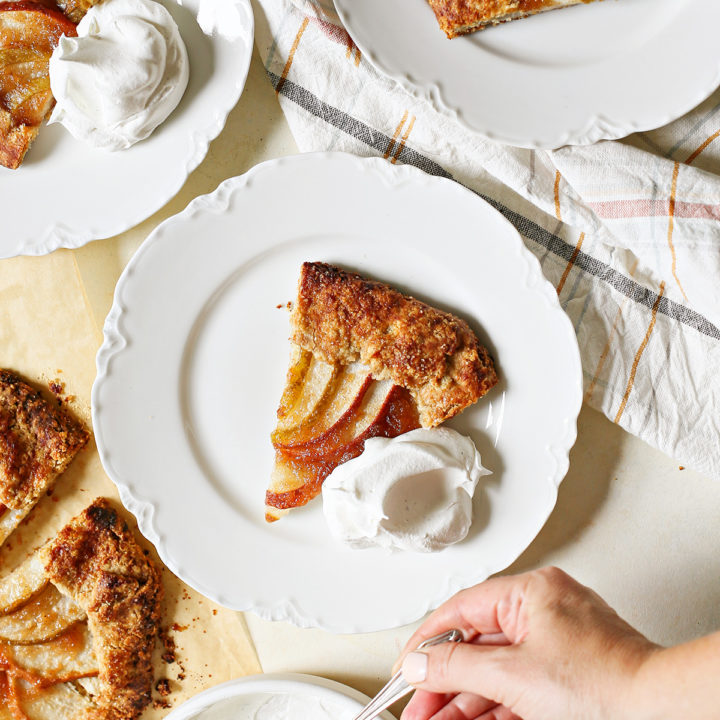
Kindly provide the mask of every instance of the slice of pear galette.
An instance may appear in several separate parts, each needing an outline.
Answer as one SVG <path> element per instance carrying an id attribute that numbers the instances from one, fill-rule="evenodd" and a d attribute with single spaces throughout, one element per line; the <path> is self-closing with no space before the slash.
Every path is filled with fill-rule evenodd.
<path id="1" fill-rule="evenodd" d="M 277 414 L 277 425 L 271 437 L 276 456 L 266 497 L 266 520 L 273 521 L 319 494 L 324 479 L 340 464 L 362 453 L 366 438 L 396 436 L 419 427 L 433 427 L 454 416 L 486 394 L 498 382 L 493 360 L 464 320 L 403 294 L 387 285 L 324 263 L 306 262 L 302 267 L 297 296 L 291 315 L 291 361 Z"/>
<path id="2" fill-rule="evenodd" d="M 58 477 L 68 466 L 77 453 L 85 446 L 89 438 L 88 431 L 55 403 L 46 399 L 37 391 L 11 371 L 0 369 L 0 545 L 36 505 L 42 495 L 52 489 Z"/>
<path id="3" fill-rule="evenodd" d="M 9 575 L 0 580 L 0 720 L 136 720 L 150 701 L 153 676 L 151 659 L 160 622 L 161 585 L 157 571 L 114 508 L 105 499 L 98 499 Z"/>

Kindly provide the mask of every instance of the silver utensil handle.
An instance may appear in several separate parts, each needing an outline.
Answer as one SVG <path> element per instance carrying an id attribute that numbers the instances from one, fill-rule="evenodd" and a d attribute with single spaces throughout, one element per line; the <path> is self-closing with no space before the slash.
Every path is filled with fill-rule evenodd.
<path id="1" fill-rule="evenodd" d="M 372 720 L 398 700 L 413 690 L 413 686 L 405 681 L 400 670 L 398 671 L 361 712 L 352 720 Z M 418 650 L 447 642 L 459 642 L 463 640 L 463 635 L 459 630 L 453 629 L 428 639 L 418 646 Z"/>

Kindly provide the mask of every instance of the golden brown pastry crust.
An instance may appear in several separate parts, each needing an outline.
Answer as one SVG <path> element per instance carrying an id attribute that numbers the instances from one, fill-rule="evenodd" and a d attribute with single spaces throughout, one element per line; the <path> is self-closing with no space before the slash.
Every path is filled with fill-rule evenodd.
<path id="1" fill-rule="evenodd" d="M 29 126 L 25 124 L 15 124 L 12 115 L 0 106 L 0 165 L 14 170 L 21 164 L 25 154 L 38 133 L 40 126 Z"/>
<path id="2" fill-rule="evenodd" d="M 97 4 L 101 0 L 57 0 L 57 5 L 70 20 L 76 24 L 81 20 L 90 8 Z"/>
<path id="3" fill-rule="evenodd" d="M 160 623 L 160 605 L 162 590 L 158 572 L 134 538 L 125 522 L 105 499 L 98 499 L 63 529 L 40 551 L 48 578 L 60 591 L 68 595 L 86 612 L 100 671 L 101 692 L 92 702 L 97 707 L 82 716 L 84 720 L 136 720 L 150 701 L 153 677 L 152 654 Z"/>
<path id="4" fill-rule="evenodd" d="M 593 2 L 595 0 L 428 0 L 436 16 L 439 25 L 450 39 L 457 36 L 485 28 L 489 25 L 494 25 L 545 11 L 577 4 Z"/>
<path id="5" fill-rule="evenodd" d="M 449 313 L 433 308 L 386 285 L 323 263 L 303 263 L 297 297 L 291 316 L 292 342 L 329 363 L 349 364 L 358 361 L 368 366 L 374 378 L 380 380 L 388 379 L 408 390 L 417 404 L 422 426 L 433 427 L 452 417 L 484 395 L 497 381 L 493 360 L 465 322 Z"/>
<path id="6" fill-rule="evenodd" d="M 13 510 L 28 510 L 35 505 L 41 494 L 49 490 L 59 474 L 63 472 L 80 449 L 84 447 L 89 437 L 89 432 L 59 407 L 51 402 L 9 370 L 0 369 L 0 503 Z"/>

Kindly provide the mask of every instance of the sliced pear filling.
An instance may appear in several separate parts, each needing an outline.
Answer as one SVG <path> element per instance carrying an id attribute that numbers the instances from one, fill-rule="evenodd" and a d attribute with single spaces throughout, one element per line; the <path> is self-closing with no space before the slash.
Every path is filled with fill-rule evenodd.
<path id="1" fill-rule="evenodd" d="M 38 555 L 33 554 L 12 573 L 0 579 L 0 613 L 7 614 L 25 602 L 40 591 L 48 582 L 42 561 Z"/>
<path id="2" fill-rule="evenodd" d="M 275 461 L 266 498 L 266 520 L 274 521 L 286 514 L 289 508 L 305 504 L 319 493 L 323 480 L 339 464 L 361 453 L 366 439 L 375 435 L 392 436 L 419 426 L 415 404 L 406 391 L 388 380 L 375 382 L 366 367 L 359 363 L 347 365 L 330 364 L 316 358 L 308 352 L 294 345 L 286 385 L 278 412 L 278 423 L 271 439 L 275 450 Z"/>
<path id="3" fill-rule="evenodd" d="M 97 676 L 99 668 L 85 614 L 77 604 L 46 580 L 41 583 L 37 576 L 37 566 L 42 567 L 34 556 L 0 583 L 0 600 L 7 611 L 0 616 L 0 720 L 72 720 L 85 708 L 92 708 L 92 698 L 84 691 L 74 685 L 74 681 Z"/>
<path id="4" fill-rule="evenodd" d="M 85 622 L 79 622 L 72 626 L 62 634 L 48 642 L 30 645 L 17 645 L 9 648 L 10 657 L 15 665 L 23 670 L 38 676 L 53 683 L 62 683 L 96 675 L 100 669 L 93 649 L 92 636 Z"/>
<path id="5" fill-rule="evenodd" d="M 109 720 L 113 718 L 136 720 L 151 700 L 153 676 L 152 653 L 160 621 L 161 584 L 159 574 L 136 541 L 128 525 L 106 499 L 98 498 L 9 576 L 0 580 L 0 720 Z"/>
<path id="6" fill-rule="evenodd" d="M 17 609 L 8 614 L 0 616 L 0 638 L 15 644 L 30 644 L 48 641 L 58 636 L 72 625 L 86 617 L 85 612 L 81 609 L 68 597 L 60 593 L 54 585 L 48 584 L 42 591 Z"/>

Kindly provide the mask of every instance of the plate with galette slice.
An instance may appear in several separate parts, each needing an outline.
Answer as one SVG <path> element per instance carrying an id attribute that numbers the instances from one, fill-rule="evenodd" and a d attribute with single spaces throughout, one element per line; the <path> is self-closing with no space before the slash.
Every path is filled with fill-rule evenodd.
<path id="1" fill-rule="evenodd" d="M 0 0 L 0 185 L 3 231 L 0 235 L 0 259 L 20 255 L 43 255 L 61 247 L 77 248 L 90 241 L 122 233 L 150 216 L 176 194 L 192 170 L 203 160 L 211 141 L 219 134 L 243 90 L 249 68 L 253 42 L 253 15 L 249 0 L 229 0 L 219 4 L 200 1 L 158 0 L 170 13 L 187 51 L 190 79 L 179 103 L 151 135 L 123 150 L 109 151 L 75 138 L 61 123 L 46 124 L 55 104 L 49 70 L 50 58 L 62 37 L 74 38 L 77 25 L 88 11 L 112 4 L 111 0 Z"/>
<path id="2" fill-rule="evenodd" d="M 573 329 L 536 261 L 512 226 L 478 196 L 454 182 L 376 158 L 362 159 L 339 152 L 295 156 L 267 162 L 192 202 L 185 211 L 161 224 L 137 252 L 119 281 L 97 360 L 98 374 L 92 393 L 93 426 L 101 460 L 124 502 L 168 566 L 187 583 L 228 608 L 253 611 L 264 617 L 341 632 L 373 631 L 412 622 L 456 591 L 508 566 L 527 547 L 552 511 L 574 439 L 582 389 L 579 354 Z M 466 537 L 435 553 L 377 548 L 353 549 L 331 535 L 323 512 L 322 483 L 337 469 L 362 458 L 366 445 L 433 429 L 452 429 L 472 440 L 490 474 L 481 477 L 472 502 L 472 523 Z M 406 485 L 411 505 L 424 482 Z"/>
<path id="3" fill-rule="evenodd" d="M 370 62 L 416 97 L 427 100 L 439 113 L 459 121 L 466 129 L 507 144 L 530 148 L 555 148 L 565 145 L 588 144 L 662 126 L 694 108 L 720 85 L 720 47 L 713 32 L 720 19 L 720 5 L 714 0 L 568 0 L 417 0 L 407 3 L 389 3 L 384 0 L 335 0 L 335 5 L 349 34 Z"/>

